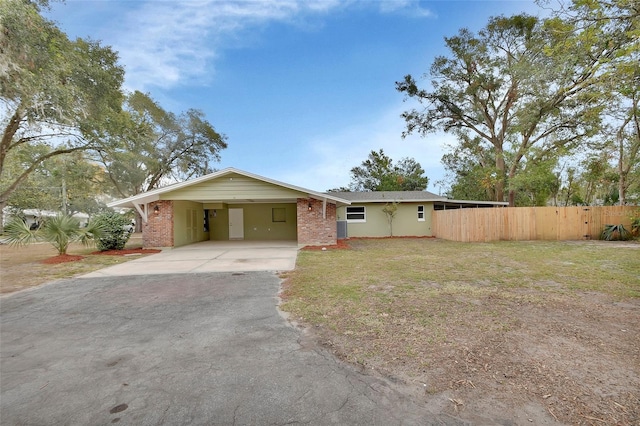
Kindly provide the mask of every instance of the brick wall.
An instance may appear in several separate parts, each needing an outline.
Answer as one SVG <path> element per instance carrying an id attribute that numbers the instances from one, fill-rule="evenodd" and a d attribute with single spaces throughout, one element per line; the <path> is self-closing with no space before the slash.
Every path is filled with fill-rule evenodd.
<path id="1" fill-rule="evenodd" d="M 143 247 L 147 248 L 154 247 L 174 247 L 173 208 L 173 202 L 169 200 L 163 200 L 155 202 L 149 204 L 148 220 L 142 226 Z M 159 207 L 157 214 L 154 209 L 156 205 Z"/>
<path id="2" fill-rule="evenodd" d="M 323 216 L 323 201 L 314 199 L 300 199 L 297 199 L 297 222 L 298 244 L 314 246 L 333 245 L 337 244 L 336 204 L 326 203 L 326 220 Z M 311 211 L 309 211 L 309 203 L 311 203 Z"/>

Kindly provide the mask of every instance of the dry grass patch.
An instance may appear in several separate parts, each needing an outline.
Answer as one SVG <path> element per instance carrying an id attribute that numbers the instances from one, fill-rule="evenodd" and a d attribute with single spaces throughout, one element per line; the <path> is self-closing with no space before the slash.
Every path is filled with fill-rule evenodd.
<path id="1" fill-rule="evenodd" d="M 85 247 L 78 243 L 71 244 L 68 254 L 73 255 L 81 255 L 85 257 L 80 261 L 55 264 L 43 264 L 42 261 L 57 255 L 56 251 L 49 243 L 37 243 L 22 247 L 13 247 L 6 245 L 0 245 L 0 294 L 4 294 L 35 286 L 58 279 L 67 278 L 88 273 L 109 266 L 125 262 L 138 257 L 91 255 L 96 249 L 92 247 Z M 142 243 L 140 234 L 133 234 L 125 248 L 132 248 L 141 247 Z"/>
<path id="2" fill-rule="evenodd" d="M 284 288 L 282 309 L 314 330 L 320 340 L 342 358 L 390 376 L 400 377 L 420 392 L 425 401 L 439 401 L 445 411 L 480 423 L 505 419 L 539 422 L 556 420 L 572 424 L 640 424 L 640 290 L 640 244 L 610 245 L 594 242 L 507 242 L 472 244 L 423 239 L 387 239 L 383 240 L 351 240 L 352 251 L 300 252 L 297 269 L 288 275 Z"/>

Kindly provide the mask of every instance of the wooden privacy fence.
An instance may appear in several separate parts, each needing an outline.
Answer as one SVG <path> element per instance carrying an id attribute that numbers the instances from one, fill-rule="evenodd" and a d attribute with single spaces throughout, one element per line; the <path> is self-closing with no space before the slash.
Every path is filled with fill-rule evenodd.
<path id="1" fill-rule="evenodd" d="M 622 224 L 630 230 L 631 218 L 640 214 L 640 206 L 586 206 L 584 207 L 515 207 L 493 208 L 471 208 L 433 211 L 432 230 L 434 236 L 444 239 L 463 242 L 481 242 L 503 240 L 575 240 L 598 239 L 605 224 Z"/>

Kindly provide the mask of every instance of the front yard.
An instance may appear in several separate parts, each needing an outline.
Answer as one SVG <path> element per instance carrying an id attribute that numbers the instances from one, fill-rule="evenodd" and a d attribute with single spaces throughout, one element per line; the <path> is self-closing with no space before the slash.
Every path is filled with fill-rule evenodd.
<path id="1" fill-rule="evenodd" d="M 501 419 L 519 424 L 610 424 L 629 425 L 640 423 L 640 243 L 572 242 L 531 242 L 457 243 L 433 239 L 404 239 L 350 240 L 351 250 L 301 251 L 296 270 L 286 275 L 281 308 L 302 324 L 325 346 L 346 360 L 399 381 L 426 404 L 478 424 L 493 423 Z"/>
<path id="2" fill-rule="evenodd" d="M 83 246 L 79 243 L 72 243 L 68 252 L 71 255 L 83 256 L 82 260 L 70 262 L 51 264 L 43 263 L 57 255 L 56 250 L 49 243 L 38 243 L 20 247 L 0 244 L 0 294 L 5 294 L 40 285 L 54 280 L 67 278 L 84 274 L 106 267 L 131 260 L 140 256 L 110 256 L 90 254 L 96 251 L 95 246 L 87 247 Z M 130 249 L 142 247 L 141 234 L 133 234 L 129 240 L 125 248 Z"/>

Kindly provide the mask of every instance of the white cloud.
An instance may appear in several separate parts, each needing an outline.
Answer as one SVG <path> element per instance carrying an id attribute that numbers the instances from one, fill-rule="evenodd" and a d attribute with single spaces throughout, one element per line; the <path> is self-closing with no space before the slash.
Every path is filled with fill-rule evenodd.
<path id="1" fill-rule="evenodd" d="M 350 169 L 358 165 L 365 160 L 371 151 L 381 149 L 396 162 L 405 157 L 413 158 L 420 163 L 429 178 L 429 190 L 437 193 L 440 189 L 434 186 L 435 182 L 443 178 L 444 170 L 440 162 L 446 145 L 456 141 L 452 136 L 444 134 L 433 134 L 424 138 L 414 135 L 402 139 L 401 135 L 405 125 L 400 115 L 407 105 L 401 104 L 395 106 L 366 122 L 359 123 L 329 135 L 317 137 L 306 142 L 308 154 L 304 161 L 294 161 L 284 169 L 279 169 L 280 174 L 276 179 L 297 184 L 303 187 L 321 191 L 342 186 L 348 186 L 350 179 Z"/>
<path id="2" fill-rule="evenodd" d="M 433 12 L 420 6 L 419 0 L 383 0 L 379 2 L 380 11 L 384 13 L 401 13 L 405 15 L 419 18 L 426 17 L 430 17 L 434 16 Z"/>
<path id="3" fill-rule="evenodd" d="M 229 41 L 246 29 L 274 21 L 287 22 L 308 14 L 323 14 L 346 3 L 335 0 L 319 0 L 313 1 L 291 0 L 229 1 L 202 0 L 198 1 L 186 1 L 148 2 L 125 16 L 120 27 L 116 29 L 114 45 L 127 69 L 127 88 L 143 90 L 152 85 L 167 88 L 196 80 L 210 78 L 213 71 L 212 63 Z"/>
<path id="4" fill-rule="evenodd" d="M 195 81 L 201 84 L 214 75 L 214 62 L 222 50 L 231 47 L 242 38 L 242 33 L 272 22 L 286 22 L 294 25 L 314 27 L 306 18 L 325 14 L 357 4 L 366 7 L 377 5 L 381 13 L 400 13 L 419 17 L 432 15 L 430 11 L 421 7 L 416 0 L 398 0 L 375 2 L 352 0 L 265 0 L 251 1 L 183 0 L 179 1 L 148 1 L 128 12 L 113 32 L 109 40 L 120 54 L 122 62 L 126 67 L 127 89 L 148 90 L 151 86 L 170 88 L 180 85 L 191 84 Z"/>

